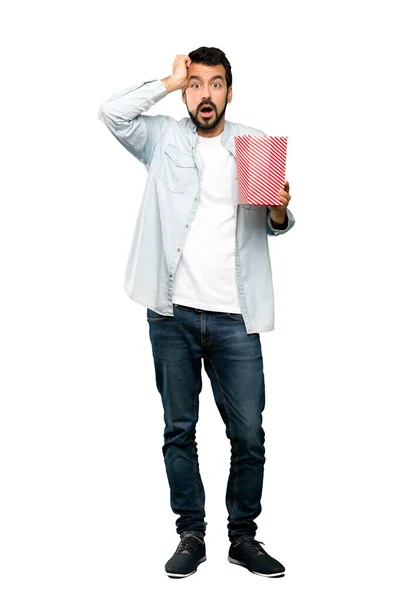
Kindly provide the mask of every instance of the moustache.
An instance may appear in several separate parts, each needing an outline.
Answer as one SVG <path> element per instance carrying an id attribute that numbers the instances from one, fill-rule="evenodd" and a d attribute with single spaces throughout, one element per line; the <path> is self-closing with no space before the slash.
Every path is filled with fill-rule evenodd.
<path id="1" fill-rule="evenodd" d="M 205 106 L 209 106 L 216 112 L 217 112 L 215 104 L 210 101 L 203 101 L 198 107 L 197 112 L 198 112 Z"/>

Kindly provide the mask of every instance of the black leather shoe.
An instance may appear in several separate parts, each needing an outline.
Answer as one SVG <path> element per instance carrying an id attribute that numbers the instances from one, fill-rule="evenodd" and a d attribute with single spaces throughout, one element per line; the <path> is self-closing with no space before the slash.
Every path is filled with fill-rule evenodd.
<path id="1" fill-rule="evenodd" d="M 228 559 L 231 563 L 245 567 L 251 572 L 255 574 L 267 577 L 283 577 L 285 574 L 285 567 L 275 559 L 267 554 L 267 553 L 261 546 L 262 542 L 257 541 L 251 536 L 239 536 L 236 540 L 232 540 L 228 555 Z"/>
<path id="2" fill-rule="evenodd" d="M 181 540 L 174 554 L 165 566 L 166 573 L 171 578 L 183 578 L 191 575 L 196 572 L 198 565 L 206 560 L 205 545 L 204 540 L 192 534 L 186 534 L 181 537 Z"/>

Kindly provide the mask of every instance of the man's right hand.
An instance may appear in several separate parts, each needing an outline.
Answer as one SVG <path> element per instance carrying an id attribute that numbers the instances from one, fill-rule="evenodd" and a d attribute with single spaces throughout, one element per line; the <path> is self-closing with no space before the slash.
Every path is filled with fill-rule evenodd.
<path id="1" fill-rule="evenodd" d="M 187 84 L 187 70 L 191 63 L 191 59 L 186 55 L 182 55 L 177 55 L 173 64 L 173 73 L 168 77 L 161 80 L 165 86 L 168 93 L 176 90 L 185 88 Z"/>

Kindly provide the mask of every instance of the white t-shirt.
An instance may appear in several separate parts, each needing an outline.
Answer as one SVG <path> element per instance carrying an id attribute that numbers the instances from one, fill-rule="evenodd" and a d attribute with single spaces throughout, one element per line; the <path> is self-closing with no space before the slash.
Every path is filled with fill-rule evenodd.
<path id="1" fill-rule="evenodd" d="M 185 244 L 176 272 L 173 293 L 173 303 L 212 311 L 241 313 L 237 295 L 235 260 L 235 234 L 236 224 L 234 207 L 232 203 L 233 183 L 235 175 L 234 157 L 221 145 L 221 135 L 209 138 L 199 136 L 196 151 L 201 153 L 204 165 L 204 169 L 201 184 L 199 205 Z"/>

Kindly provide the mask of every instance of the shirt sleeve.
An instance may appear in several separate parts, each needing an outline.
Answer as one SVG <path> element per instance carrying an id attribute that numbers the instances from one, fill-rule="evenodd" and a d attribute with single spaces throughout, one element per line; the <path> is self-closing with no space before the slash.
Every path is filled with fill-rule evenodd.
<path id="1" fill-rule="evenodd" d="M 270 235 L 276 236 L 287 232 L 294 226 L 295 222 L 294 216 L 287 207 L 286 212 L 287 212 L 285 221 L 280 228 L 276 228 L 272 226 L 271 219 L 270 210 L 267 206 L 267 218 L 266 220 L 267 234 Z"/>
<path id="2" fill-rule="evenodd" d="M 119 142 L 134 156 L 147 166 L 151 161 L 156 143 L 167 125 L 171 118 L 159 115 L 155 116 L 141 114 L 146 111 L 157 102 L 167 95 L 167 90 L 160 79 L 151 79 L 125 89 L 111 97 L 100 106 L 98 110 L 99 118 Z"/>

